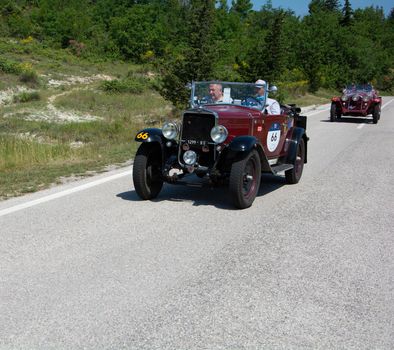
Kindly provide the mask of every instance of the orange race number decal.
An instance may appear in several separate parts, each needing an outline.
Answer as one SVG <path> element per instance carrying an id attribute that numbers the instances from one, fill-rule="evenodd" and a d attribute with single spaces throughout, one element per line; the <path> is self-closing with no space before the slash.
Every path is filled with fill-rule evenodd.
<path id="1" fill-rule="evenodd" d="M 150 135 L 146 132 L 140 132 L 136 137 L 137 139 L 141 139 L 146 140 L 149 136 Z"/>

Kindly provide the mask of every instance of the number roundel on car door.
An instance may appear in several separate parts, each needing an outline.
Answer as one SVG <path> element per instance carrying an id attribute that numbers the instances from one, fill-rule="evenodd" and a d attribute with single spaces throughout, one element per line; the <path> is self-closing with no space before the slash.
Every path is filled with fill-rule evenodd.
<path id="1" fill-rule="evenodd" d="M 278 146 L 280 139 L 281 133 L 280 124 L 278 123 L 273 123 L 270 128 L 267 135 L 267 147 L 270 152 L 274 152 Z"/>

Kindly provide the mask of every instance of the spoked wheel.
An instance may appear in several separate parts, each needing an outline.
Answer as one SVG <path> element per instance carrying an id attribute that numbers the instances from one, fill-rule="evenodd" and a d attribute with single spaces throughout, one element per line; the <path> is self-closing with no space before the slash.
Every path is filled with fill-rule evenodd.
<path id="1" fill-rule="evenodd" d="M 335 104 L 331 104 L 330 115 L 330 121 L 332 122 L 336 121 L 337 117 L 337 109 Z"/>
<path id="2" fill-rule="evenodd" d="M 161 152 L 151 145 L 146 144 L 142 144 L 139 148 L 136 155 L 133 167 L 133 180 L 136 192 L 141 199 L 148 200 L 157 197 L 163 186 L 163 181 L 161 175 Z"/>
<path id="3" fill-rule="evenodd" d="M 238 209 L 243 209 L 251 206 L 256 196 L 259 189 L 261 178 L 261 165 L 260 158 L 257 151 L 253 150 L 245 158 L 235 162 L 232 165 L 229 182 L 229 188 L 231 197 L 234 204 Z"/>
<path id="4" fill-rule="evenodd" d="M 302 175 L 304 165 L 305 155 L 305 145 L 304 140 L 305 139 L 301 138 L 297 146 L 297 151 L 296 158 L 294 162 L 294 166 L 292 169 L 285 171 L 285 176 L 287 183 L 291 184 L 295 184 L 298 183 Z"/>
<path id="5" fill-rule="evenodd" d="M 372 117 L 373 115 L 373 123 L 376 124 L 377 124 L 379 119 L 380 119 L 380 114 L 381 112 L 380 107 L 377 103 L 374 107 Z"/>

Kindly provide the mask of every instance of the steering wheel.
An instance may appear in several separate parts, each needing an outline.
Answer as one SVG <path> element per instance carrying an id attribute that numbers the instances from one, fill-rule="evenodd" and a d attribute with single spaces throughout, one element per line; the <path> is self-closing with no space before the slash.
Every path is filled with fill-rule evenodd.
<path id="1" fill-rule="evenodd" d="M 261 103 L 254 97 L 250 96 L 241 101 L 241 105 L 246 106 L 256 107 L 257 106 L 262 106 Z"/>

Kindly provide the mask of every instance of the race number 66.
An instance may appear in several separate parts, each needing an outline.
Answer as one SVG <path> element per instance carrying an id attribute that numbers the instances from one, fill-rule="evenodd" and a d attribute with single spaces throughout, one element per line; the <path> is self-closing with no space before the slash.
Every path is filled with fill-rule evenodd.
<path id="1" fill-rule="evenodd" d="M 146 140 L 149 136 L 147 132 L 141 132 L 137 135 L 137 139 L 141 139 Z"/>

